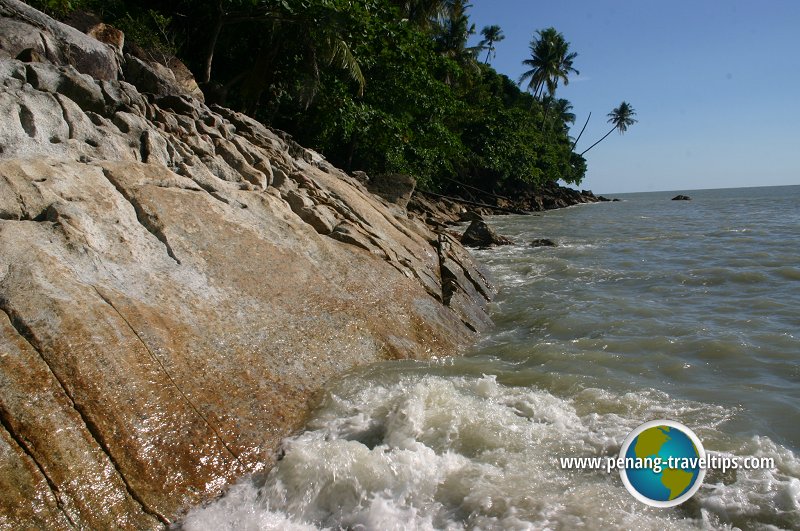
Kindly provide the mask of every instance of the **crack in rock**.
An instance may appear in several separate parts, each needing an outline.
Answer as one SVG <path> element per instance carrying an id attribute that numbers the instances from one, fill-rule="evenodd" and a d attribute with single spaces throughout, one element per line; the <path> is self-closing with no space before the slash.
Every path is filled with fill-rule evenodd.
<path id="1" fill-rule="evenodd" d="M 15 311 L 7 306 L 8 302 L 0 298 L 0 309 L 7 315 L 11 325 L 16 331 L 38 355 L 42 360 L 68 400 L 81 419 L 87 431 L 101 450 L 105 454 L 117 473 L 131 498 L 141 506 L 143 512 L 156 518 L 165 525 L 172 524 L 166 517 L 150 507 L 132 487 L 123 473 L 119 464 L 111 452 L 105 439 L 97 426 L 86 413 L 80 405 L 76 403 L 73 397 L 62 380 L 58 376 L 46 358 L 31 328 L 25 323 Z M 54 492 L 60 492 L 55 484 L 41 469 Z"/>

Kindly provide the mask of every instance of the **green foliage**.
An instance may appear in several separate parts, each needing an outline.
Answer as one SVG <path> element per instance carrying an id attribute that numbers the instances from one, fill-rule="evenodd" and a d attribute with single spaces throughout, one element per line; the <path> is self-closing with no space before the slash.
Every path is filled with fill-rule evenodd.
<path id="1" fill-rule="evenodd" d="M 174 38 L 169 28 L 173 19 L 153 9 L 130 11 L 126 12 L 124 16 L 115 20 L 113 24 L 123 31 L 128 39 L 152 53 L 155 52 L 165 57 L 176 55 L 177 47 L 174 42 Z"/>
<path id="2" fill-rule="evenodd" d="M 202 81 L 207 71 L 223 104 L 254 114 L 258 119 L 289 132 L 304 144 L 319 150 L 333 163 L 349 170 L 363 170 L 369 173 L 395 172 L 413 174 L 423 188 L 446 191 L 453 177 L 484 189 L 513 190 L 559 179 L 579 183 L 585 172 L 585 159 L 572 153 L 567 125 L 575 120 L 567 100 L 540 101 L 476 58 L 485 51 L 487 62 L 503 35 L 499 26 L 487 26 L 481 33 L 483 39 L 477 47 L 468 47 L 468 38 L 475 33 L 465 0 L 30 0 L 36 6 L 63 12 L 79 7 L 92 9 L 126 33 L 127 40 L 166 55 L 176 52 Z M 567 41 L 553 29 L 538 33 L 561 63 L 536 75 L 536 92 L 551 91 L 573 70 Z"/>
<path id="3" fill-rule="evenodd" d="M 538 37 L 534 37 L 530 43 L 530 49 L 531 57 L 523 61 L 523 65 L 530 68 L 520 76 L 519 84 L 529 79 L 528 89 L 536 96 L 542 96 L 545 87 L 552 98 L 560 81 L 567 85 L 569 81 L 569 74 L 573 73 L 580 74 L 572 65 L 577 54 L 569 51 L 569 44 L 561 33 L 551 27 L 537 32 Z"/>
<path id="4" fill-rule="evenodd" d="M 26 0 L 26 3 L 39 10 L 55 18 L 60 19 L 64 18 L 75 10 L 85 7 L 86 1 L 84 0 Z"/>

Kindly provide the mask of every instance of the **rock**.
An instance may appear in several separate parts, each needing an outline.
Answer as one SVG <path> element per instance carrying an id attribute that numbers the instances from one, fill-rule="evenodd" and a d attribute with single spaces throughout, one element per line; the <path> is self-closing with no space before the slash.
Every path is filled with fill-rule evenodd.
<path id="1" fill-rule="evenodd" d="M 0 57 L 15 58 L 24 50 L 31 49 L 51 63 L 59 65 L 71 65 L 80 73 L 89 75 L 98 80 L 116 80 L 121 66 L 116 51 L 111 47 L 67 25 L 56 21 L 18 0 L 0 0 Z"/>
<path id="2" fill-rule="evenodd" d="M 137 87 L 139 91 L 152 94 L 158 99 L 166 97 L 188 97 L 195 101 L 200 103 L 204 102 L 204 95 L 191 72 L 179 59 L 173 56 L 156 57 L 134 44 L 125 46 L 125 59 L 123 72 L 126 80 Z"/>
<path id="3" fill-rule="evenodd" d="M 123 70 L 125 80 L 135 86 L 140 92 L 153 94 L 157 97 L 161 97 L 173 95 L 181 95 L 184 91 L 174 82 L 174 78 L 170 78 L 169 70 L 164 66 L 154 62 L 150 63 L 144 61 L 130 54 L 126 54 Z"/>
<path id="4" fill-rule="evenodd" d="M 86 33 L 97 40 L 113 47 L 121 56 L 124 45 L 124 33 L 120 30 L 110 25 L 103 23 L 98 23 L 91 27 Z"/>
<path id="5" fill-rule="evenodd" d="M 300 429 L 326 381 L 360 365 L 386 359 L 457 355 L 490 325 L 486 303 L 495 294 L 486 274 L 455 238 L 437 234 L 418 218 L 382 201 L 318 155 L 246 116 L 221 107 L 210 108 L 181 91 L 148 98 L 127 81 L 94 78 L 72 63 L 27 63 L 0 58 L 0 114 L 8 118 L 0 130 L 0 454 L 0 528 L 151 529 L 169 527 L 185 508 L 209 501 L 242 476 L 263 472 L 275 462 L 282 439 Z M 65 30 L 39 13 L 30 18 L 0 18 L 0 28 L 15 26 L 15 40 L 26 32 L 48 41 L 50 62 L 83 37 L 113 55 L 109 46 Z M 33 11 L 13 0 L 0 0 L 0 14 Z M 163 72 L 149 69 L 157 89 Z M 430 207 L 452 212 L 450 203 Z M 0 31 L 0 45 L 10 39 Z"/>
<path id="6" fill-rule="evenodd" d="M 351 173 L 352 177 L 354 178 L 361 183 L 366 186 L 368 185 L 370 181 L 369 177 L 366 172 L 360 171 L 354 171 L 352 172 Z"/>
<path id="7" fill-rule="evenodd" d="M 538 238 L 531 241 L 530 246 L 533 247 L 557 247 L 557 244 L 553 241 L 549 239 L 543 238 Z"/>
<path id="8" fill-rule="evenodd" d="M 200 88 L 194 76 L 187 66 L 182 61 L 176 57 L 170 57 L 167 62 L 166 66 L 170 69 L 178 86 L 182 88 L 184 93 L 189 96 L 200 102 L 204 102 L 204 93 Z"/>
<path id="9" fill-rule="evenodd" d="M 678 195 L 671 199 L 674 201 L 688 201 L 692 199 L 689 196 L 685 195 Z"/>
<path id="10" fill-rule="evenodd" d="M 462 236 L 461 241 L 462 244 L 470 247 L 488 247 L 498 245 L 503 245 L 514 244 L 511 240 L 505 237 L 499 235 L 483 221 L 473 221 Z"/>
<path id="11" fill-rule="evenodd" d="M 33 63 L 46 62 L 46 58 L 43 56 L 33 48 L 26 48 L 17 55 L 16 59 L 28 63 Z"/>
<path id="12" fill-rule="evenodd" d="M 398 206 L 403 209 L 406 209 L 416 186 L 416 181 L 413 177 L 402 174 L 384 174 L 371 177 L 367 185 L 369 191 Z"/>
<path id="13" fill-rule="evenodd" d="M 433 200 L 420 193 L 414 193 L 407 206 L 408 214 L 414 218 L 419 220 L 435 229 L 439 229 L 443 227 L 445 223 L 455 224 L 459 222 L 459 216 L 463 209 L 460 205 L 443 199 L 437 200 Z"/>
<path id="14" fill-rule="evenodd" d="M 478 213 L 474 211 L 465 211 L 458 214 L 459 221 L 465 222 L 468 221 L 472 222 L 473 221 L 484 221 L 484 218 Z"/>
<path id="15" fill-rule="evenodd" d="M 480 265 L 469 259 L 465 249 L 460 245 L 457 238 L 445 232 L 438 234 L 440 266 L 442 278 L 442 292 L 443 302 L 459 314 L 463 322 L 470 323 L 470 327 L 480 326 L 480 329 L 488 328 L 491 324 L 489 317 L 484 308 L 479 307 L 470 301 L 479 300 L 490 300 L 498 293 L 490 280 L 487 271 Z"/>

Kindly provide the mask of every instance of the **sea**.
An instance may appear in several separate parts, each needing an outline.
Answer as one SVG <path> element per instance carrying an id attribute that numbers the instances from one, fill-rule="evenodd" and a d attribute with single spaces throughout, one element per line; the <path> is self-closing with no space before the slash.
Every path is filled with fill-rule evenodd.
<path id="1" fill-rule="evenodd" d="M 494 277 L 500 291 L 491 308 L 496 327 L 463 357 L 436 357 L 428 361 L 395 361 L 366 366 L 330 383 L 305 432 L 285 441 L 285 456 L 267 476 L 242 478 L 221 499 L 190 511 L 181 525 L 187 530 L 336 529 L 370 530 L 685 529 L 800 529 L 800 186 L 621 194 L 618 202 L 584 205 L 527 216 L 490 217 L 490 226 L 517 243 L 474 253 Z M 772 466 L 757 469 L 709 470 L 698 492 L 685 503 L 671 508 L 653 508 L 630 496 L 617 471 L 562 468 L 562 457 L 617 457 L 628 434 L 642 423 L 660 419 L 676 420 L 696 433 L 706 451 L 721 456 L 770 458 Z M 558 247 L 531 247 L 534 238 L 551 238 Z M 680 192 L 691 196 L 692 201 L 671 201 Z"/>

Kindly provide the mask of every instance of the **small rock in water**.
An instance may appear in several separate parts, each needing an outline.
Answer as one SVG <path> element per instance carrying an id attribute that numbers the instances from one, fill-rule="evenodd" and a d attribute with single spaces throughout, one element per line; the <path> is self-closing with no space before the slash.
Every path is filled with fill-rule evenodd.
<path id="1" fill-rule="evenodd" d="M 483 221 L 477 220 L 471 223 L 461 238 L 461 244 L 472 247 L 488 247 L 496 245 L 508 245 L 513 243 L 510 239 L 499 235 Z"/>
<path id="2" fill-rule="evenodd" d="M 470 221 L 483 221 L 483 217 L 478 213 L 474 211 L 467 211 L 459 213 L 459 220 L 463 222 Z"/>
<path id="3" fill-rule="evenodd" d="M 674 201 L 679 201 L 677 200 L 686 201 L 690 200 L 692 199 L 688 196 L 684 195 L 678 195 L 675 197 L 671 199 Z"/>
<path id="4" fill-rule="evenodd" d="M 557 244 L 553 241 L 549 239 L 545 238 L 538 238 L 533 240 L 530 244 L 533 247 L 557 247 Z"/>

